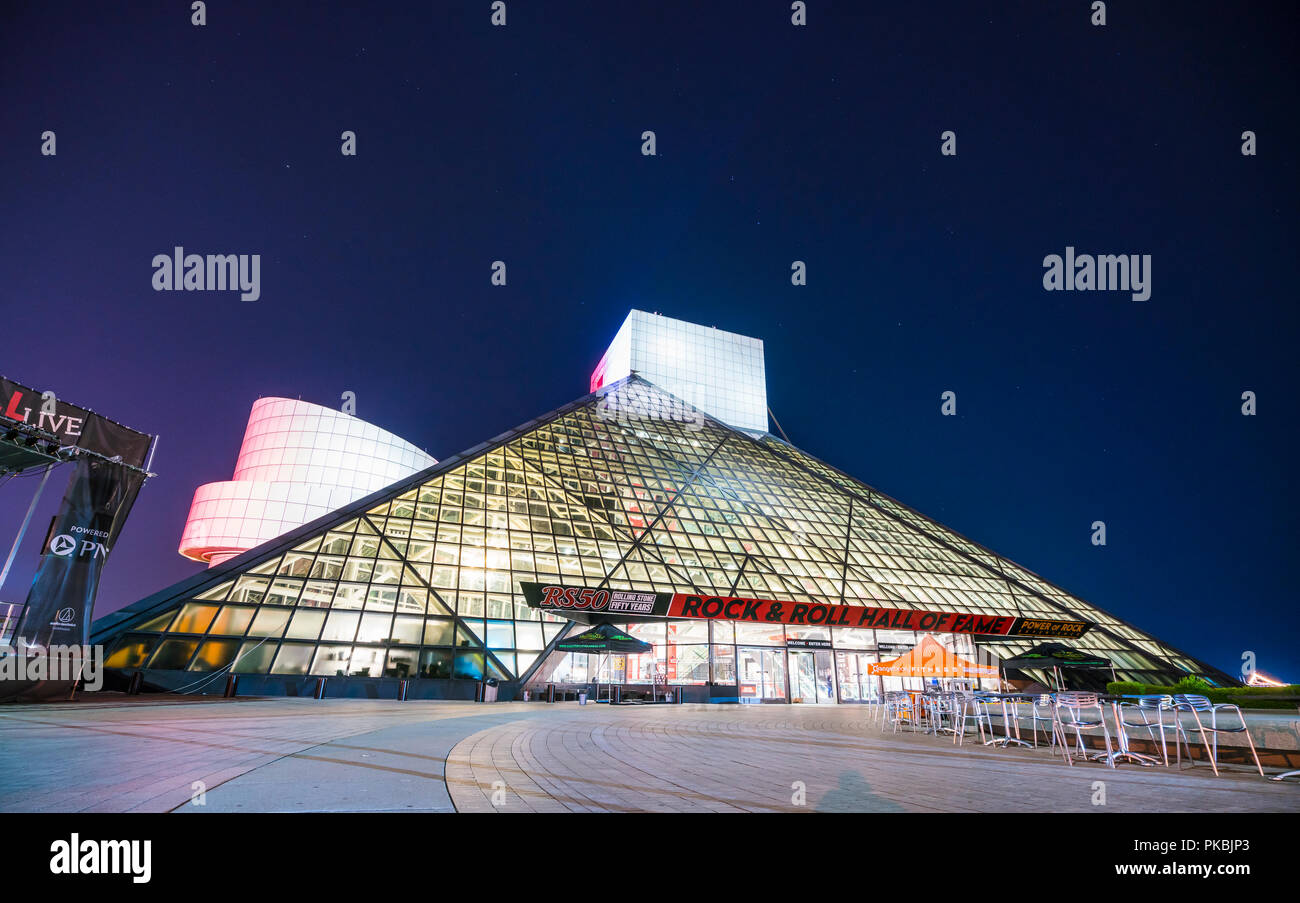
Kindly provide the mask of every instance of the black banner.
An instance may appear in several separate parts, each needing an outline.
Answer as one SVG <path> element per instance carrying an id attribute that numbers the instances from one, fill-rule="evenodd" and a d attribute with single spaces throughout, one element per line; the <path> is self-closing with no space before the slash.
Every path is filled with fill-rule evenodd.
<path id="1" fill-rule="evenodd" d="M 661 593 L 520 582 L 528 606 L 559 612 L 583 615 L 636 615 L 675 618 L 694 618 L 805 625 L 850 627 L 1005 636 L 1081 637 L 1092 626 L 1091 622 L 1019 617 L 1011 614 L 1003 615 L 892 609 L 866 606 L 756 599 L 741 597 Z"/>
<path id="2" fill-rule="evenodd" d="M 84 645 L 88 641 L 95 597 L 103 564 L 115 543 L 146 475 L 111 462 L 83 456 L 78 460 L 45 547 L 38 570 L 28 594 L 23 617 L 13 635 L 15 646 L 21 636 L 27 646 Z"/>
<path id="3" fill-rule="evenodd" d="M 0 425 L 6 420 L 26 423 L 57 436 L 64 444 L 88 450 L 110 458 L 120 456 L 124 462 L 136 467 L 144 466 L 152 437 L 117 423 L 88 410 L 52 397 L 47 400 L 42 393 L 0 376 Z"/>

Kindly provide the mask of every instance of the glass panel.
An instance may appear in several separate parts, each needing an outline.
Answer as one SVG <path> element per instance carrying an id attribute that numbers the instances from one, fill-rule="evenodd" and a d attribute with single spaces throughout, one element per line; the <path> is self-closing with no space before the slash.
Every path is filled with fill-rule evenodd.
<path id="1" fill-rule="evenodd" d="M 539 650 L 544 648 L 542 633 L 542 625 L 537 622 L 515 622 L 516 641 L 518 649 L 531 650 Z"/>
<path id="2" fill-rule="evenodd" d="M 513 626 L 510 621 L 487 621 L 487 646 L 494 649 L 507 649 L 515 647 Z"/>
<path id="3" fill-rule="evenodd" d="M 455 678 L 478 680 L 482 679 L 484 675 L 484 655 L 480 653 L 456 653 L 453 674 Z"/>
<path id="4" fill-rule="evenodd" d="M 213 604 L 193 603 L 187 603 L 183 607 L 171 627 L 169 632 L 198 633 L 204 633 L 216 614 L 219 606 Z"/>
<path id="5" fill-rule="evenodd" d="M 665 642 L 666 634 L 666 626 L 664 622 L 643 622 L 627 624 L 626 629 L 630 635 L 649 643 L 661 645 Z"/>
<path id="6" fill-rule="evenodd" d="M 265 607 L 259 609 L 248 632 L 248 636 L 269 637 L 277 637 L 282 634 L 293 611 L 280 607 Z"/>
<path id="7" fill-rule="evenodd" d="M 346 676 L 352 646 L 321 646 L 317 651 L 311 669 L 311 674 L 334 676 Z"/>
<path id="8" fill-rule="evenodd" d="M 169 623 L 176 613 L 175 611 L 169 611 L 144 623 L 134 629 L 141 631 L 164 631 Z"/>
<path id="9" fill-rule="evenodd" d="M 449 620 L 435 619 L 426 619 L 424 641 L 424 645 L 448 646 L 453 645 L 453 634 L 454 622 Z"/>
<path id="10" fill-rule="evenodd" d="M 690 643 L 707 643 L 709 639 L 708 631 L 709 625 L 704 619 L 695 621 L 679 621 L 669 622 L 667 626 L 668 642 L 673 642 L 685 644 Z"/>
<path id="11" fill-rule="evenodd" d="M 742 698 L 771 699 L 784 699 L 786 695 L 785 666 L 785 653 L 781 650 L 739 647 L 738 652 L 739 682 L 739 693 Z"/>
<path id="12" fill-rule="evenodd" d="M 380 643 L 388 641 L 393 617 L 389 614 L 367 613 L 361 618 L 360 627 L 356 638 L 357 642 L 368 643 Z"/>
<path id="13" fill-rule="evenodd" d="M 867 628 L 838 628 L 833 628 L 833 640 L 836 647 L 855 649 L 873 649 L 875 645 L 874 631 Z"/>
<path id="14" fill-rule="evenodd" d="M 531 652 L 520 652 L 516 653 L 517 660 L 516 671 L 516 675 L 522 675 L 531 667 L 533 663 L 538 657 L 539 653 Z"/>
<path id="15" fill-rule="evenodd" d="M 328 612 L 318 609 L 305 609 L 299 608 L 294 614 L 286 635 L 286 639 L 318 639 Z"/>
<path id="16" fill-rule="evenodd" d="M 728 645 L 715 645 L 711 647 L 713 659 L 713 683 L 720 685 L 736 685 L 736 670 L 735 647 Z"/>
<path id="17" fill-rule="evenodd" d="M 340 609 L 358 610 L 362 608 L 367 594 L 367 589 L 366 585 L 350 584 L 338 584 L 332 608 Z"/>
<path id="18" fill-rule="evenodd" d="M 735 623 L 737 642 L 758 645 L 783 645 L 785 640 L 781 624 L 763 624 Z"/>
<path id="19" fill-rule="evenodd" d="M 823 640 L 829 642 L 831 639 L 831 633 L 830 628 L 822 626 L 807 626 L 787 625 L 785 628 L 787 638 Z"/>
<path id="20" fill-rule="evenodd" d="M 280 605 L 295 605 L 305 581 L 288 578 L 278 578 L 272 582 L 270 591 L 266 595 L 265 604 Z"/>
<path id="21" fill-rule="evenodd" d="M 262 641 L 244 641 L 232 670 L 236 673 L 250 673 L 263 674 L 268 671 L 278 645 L 274 642 Z"/>
<path id="22" fill-rule="evenodd" d="M 424 678 L 450 678 L 452 671 L 452 652 L 442 650 L 424 650 L 420 655 L 419 677 Z"/>
<path id="23" fill-rule="evenodd" d="M 686 684 L 701 685 L 707 682 L 709 677 L 709 665 L 708 648 L 707 644 L 691 645 L 679 645 L 669 644 L 666 648 L 665 664 L 667 679 L 670 684 Z"/>
<path id="24" fill-rule="evenodd" d="M 356 677 L 372 677 L 376 678 L 381 676 L 385 657 L 385 649 L 381 647 L 356 646 L 353 651 L 349 666 L 350 675 Z"/>
<path id="25" fill-rule="evenodd" d="M 213 600 L 220 601 L 225 599 L 226 595 L 233 585 L 233 581 L 227 581 L 194 597 L 203 600 Z"/>
<path id="26" fill-rule="evenodd" d="M 395 587 L 386 587 L 370 586 L 365 606 L 367 610 L 393 612 L 397 605 L 399 590 Z"/>
<path id="27" fill-rule="evenodd" d="M 104 662 L 104 668 L 139 668 L 159 641 L 158 637 L 128 635 L 118 642 L 117 646 Z"/>
<path id="28" fill-rule="evenodd" d="M 209 640 L 203 643 L 188 670 L 200 672 L 208 672 L 220 670 L 230 664 L 238 650 L 240 641 L 232 639 L 224 640 Z"/>
<path id="29" fill-rule="evenodd" d="M 299 601 L 299 607 L 326 608 L 331 606 L 336 587 L 334 583 L 322 581 L 307 582 Z"/>
<path id="30" fill-rule="evenodd" d="M 404 679 L 415 676 L 418 667 L 419 651 L 414 648 L 396 648 L 389 650 L 388 657 L 384 670 L 384 676 Z"/>
<path id="31" fill-rule="evenodd" d="M 271 669 L 271 673 L 294 674 L 306 674 L 315 649 L 314 645 L 286 643 L 282 645 Z"/>
<path id="32" fill-rule="evenodd" d="M 270 579 L 266 577 L 243 576 L 238 579 L 229 601 L 250 604 L 257 604 L 261 602 L 270 583 Z"/>
<path id="33" fill-rule="evenodd" d="M 251 622 L 257 609 L 253 607 L 234 606 L 226 605 L 211 626 L 210 633 L 231 636 L 242 636 Z"/>
<path id="34" fill-rule="evenodd" d="M 197 648 L 198 640 L 167 639 L 161 644 L 150 661 L 149 667 L 153 669 L 168 670 L 184 669 Z"/>
<path id="35" fill-rule="evenodd" d="M 355 612 L 331 610 L 325 625 L 322 640 L 327 641 L 340 641 L 351 642 L 355 637 L 360 620 L 360 614 Z"/>
<path id="36" fill-rule="evenodd" d="M 394 619 L 392 629 L 391 638 L 394 643 L 417 645 L 421 643 L 423 628 L 423 619 L 417 617 L 399 616 Z"/>
<path id="37" fill-rule="evenodd" d="M 472 621 L 465 625 L 461 625 L 457 627 L 457 636 L 456 645 L 461 647 L 474 646 L 480 646 L 482 641 L 478 638 L 484 634 L 483 622 L 479 621 Z"/>

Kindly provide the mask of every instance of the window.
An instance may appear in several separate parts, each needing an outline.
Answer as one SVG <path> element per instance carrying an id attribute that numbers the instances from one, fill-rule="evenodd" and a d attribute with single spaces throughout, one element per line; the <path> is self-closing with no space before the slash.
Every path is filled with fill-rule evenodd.
<path id="1" fill-rule="evenodd" d="M 139 668 L 160 640 L 156 637 L 128 635 L 118 642 L 117 646 L 104 663 L 105 668 Z"/>
<path id="2" fill-rule="evenodd" d="M 314 646 L 306 644 L 285 643 L 280 649 L 271 668 L 271 673 L 294 674 L 306 674 L 315 648 Z"/>
<path id="3" fill-rule="evenodd" d="M 193 655 L 198 645 L 198 640 L 184 640 L 170 639 L 164 641 L 159 647 L 150 662 L 149 667 L 153 669 L 174 670 L 184 669 Z"/>
<path id="4" fill-rule="evenodd" d="M 188 603 L 182 607 L 179 615 L 170 628 L 170 632 L 191 633 L 204 633 L 213 620 L 217 612 L 218 606 L 210 604 L 196 603 Z"/>
<path id="5" fill-rule="evenodd" d="M 736 681 L 736 670 L 735 647 L 728 645 L 715 645 L 710 647 L 713 661 L 713 683 L 721 685 L 734 685 Z"/>
<path id="6" fill-rule="evenodd" d="M 441 679 L 451 677 L 452 667 L 452 652 L 443 650 L 423 650 L 420 655 L 419 676 L 423 678 Z"/>
<path id="7" fill-rule="evenodd" d="M 224 640 L 209 640 L 203 643 L 194 660 L 189 667 L 189 671 L 208 672 L 217 671 L 227 666 L 234 658 L 240 644 L 238 640 L 228 639 Z"/>
<path id="8" fill-rule="evenodd" d="M 256 641 L 245 641 L 241 647 L 240 651 L 232 668 L 232 672 L 237 673 L 263 674 L 268 671 L 278 645 L 274 642 Z"/>

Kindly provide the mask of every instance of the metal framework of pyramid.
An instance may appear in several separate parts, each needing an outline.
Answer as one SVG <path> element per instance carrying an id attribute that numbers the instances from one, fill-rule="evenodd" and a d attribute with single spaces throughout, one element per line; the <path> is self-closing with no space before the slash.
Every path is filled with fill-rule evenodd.
<path id="1" fill-rule="evenodd" d="M 773 436 L 732 430 L 635 375 L 589 395 L 95 622 L 92 642 L 105 644 L 109 669 L 173 675 L 164 686 L 199 691 L 226 672 L 305 681 L 317 676 L 526 682 L 571 622 L 525 605 L 521 581 L 609 588 L 1091 621 L 1094 625 L 1075 645 L 1113 660 L 1119 678 L 1164 684 L 1192 672 L 1224 685 L 1232 679 Z M 980 646 L 1006 658 L 1029 647 L 1035 640 L 988 636 Z"/>

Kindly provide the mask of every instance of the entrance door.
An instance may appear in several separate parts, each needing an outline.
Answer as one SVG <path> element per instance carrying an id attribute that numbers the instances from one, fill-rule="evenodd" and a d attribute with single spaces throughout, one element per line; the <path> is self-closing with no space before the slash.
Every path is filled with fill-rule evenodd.
<path id="1" fill-rule="evenodd" d="M 743 700 L 786 699 L 785 652 L 781 649 L 750 647 L 739 647 L 738 652 L 738 680 L 740 697 Z"/>
<path id="2" fill-rule="evenodd" d="M 869 674 L 868 665 L 876 661 L 877 656 L 870 653 L 836 652 L 836 661 L 840 691 L 840 699 L 844 702 L 860 702 L 871 703 L 880 701 L 879 688 L 879 678 Z"/>
<path id="3" fill-rule="evenodd" d="M 832 703 L 836 702 L 831 651 L 790 651 L 791 690 L 792 701 L 807 703 Z"/>

